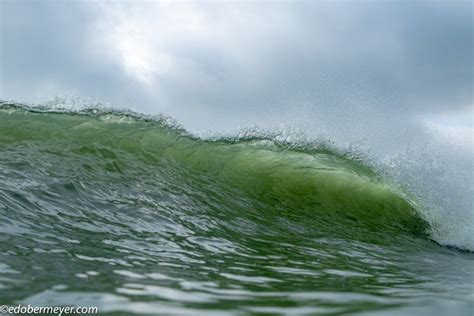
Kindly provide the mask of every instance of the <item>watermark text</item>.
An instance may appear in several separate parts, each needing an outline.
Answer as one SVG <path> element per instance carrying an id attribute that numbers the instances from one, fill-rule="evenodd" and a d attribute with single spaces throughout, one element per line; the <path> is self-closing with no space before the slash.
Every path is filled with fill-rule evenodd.
<path id="1" fill-rule="evenodd" d="M 0 314 L 5 314 L 18 315 L 25 314 L 29 315 L 36 314 L 50 314 L 60 316 L 64 315 L 77 314 L 87 315 L 88 314 L 98 314 L 98 307 L 93 307 L 91 306 L 87 307 L 65 306 L 35 306 L 18 304 L 13 306 L 5 305 L 0 305 Z"/>

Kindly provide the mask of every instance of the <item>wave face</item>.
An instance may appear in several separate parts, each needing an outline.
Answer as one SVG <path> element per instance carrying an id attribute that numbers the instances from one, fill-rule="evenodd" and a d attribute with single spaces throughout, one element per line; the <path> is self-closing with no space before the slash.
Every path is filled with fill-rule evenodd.
<path id="1" fill-rule="evenodd" d="M 0 295 L 7 302 L 93 305 L 105 312 L 152 313 L 172 314 L 224 312 L 332 314 L 376 310 L 435 313 L 447 306 L 465 312 L 473 305 L 473 254 L 440 247 L 429 239 L 429 225 L 418 212 L 409 195 L 361 161 L 327 146 L 296 146 L 258 137 L 205 140 L 194 137 L 165 117 L 151 118 L 126 113 L 91 110 L 72 112 L 34 109 L 4 102 L 0 109 L 0 233 L 2 253 L 0 257 Z M 426 301 L 433 301 L 432 310 L 426 310 Z"/>

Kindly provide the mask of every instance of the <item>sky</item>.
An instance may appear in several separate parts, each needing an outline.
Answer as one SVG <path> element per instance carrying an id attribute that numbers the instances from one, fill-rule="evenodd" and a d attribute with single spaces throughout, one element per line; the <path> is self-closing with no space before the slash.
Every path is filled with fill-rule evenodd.
<path id="1" fill-rule="evenodd" d="M 39 103 L 54 99 L 75 97 L 147 113 L 162 113 L 172 116 L 190 130 L 231 130 L 243 126 L 273 126 L 282 122 L 354 140 L 373 139 L 408 139 L 423 130 L 441 129 L 457 142 L 467 138 L 473 145 L 473 11 L 471 1 L 271 1 L 203 1 L 199 2 L 185 1 L 61 1 L 1 0 L 0 5 L 1 22 L 0 37 L 0 99 Z"/>

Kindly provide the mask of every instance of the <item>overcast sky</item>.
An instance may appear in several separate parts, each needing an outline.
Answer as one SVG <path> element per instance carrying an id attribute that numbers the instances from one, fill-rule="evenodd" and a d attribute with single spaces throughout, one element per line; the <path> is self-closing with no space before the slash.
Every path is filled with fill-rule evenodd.
<path id="1" fill-rule="evenodd" d="M 237 1 L 229 2 L 211 1 L 198 3 L 175 1 L 151 2 L 41 1 L 1 0 L 0 4 L 1 14 L 1 59 L 0 98 L 25 102 L 43 102 L 58 96 L 77 96 L 149 113 L 164 113 L 174 117 L 190 129 L 230 129 L 249 124 L 263 125 L 283 121 L 330 130 L 335 125 L 359 137 L 367 136 L 367 131 L 377 134 L 411 133 L 422 126 L 445 128 L 458 137 L 472 137 L 473 111 L 473 14 L 471 1 L 351 1 L 322 2 L 310 1 L 267 2 Z"/>

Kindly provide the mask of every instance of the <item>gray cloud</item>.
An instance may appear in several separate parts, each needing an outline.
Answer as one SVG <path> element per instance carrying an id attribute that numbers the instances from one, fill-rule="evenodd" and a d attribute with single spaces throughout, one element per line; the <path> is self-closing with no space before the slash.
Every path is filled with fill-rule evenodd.
<path id="1" fill-rule="evenodd" d="M 145 112 L 166 112 L 191 128 L 213 127 L 223 129 L 246 123 L 270 124 L 283 119 L 330 129 L 335 123 L 357 137 L 366 136 L 368 130 L 384 134 L 383 128 L 411 133 L 413 118 L 463 109 L 472 114 L 473 48 L 472 10 L 470 2 L 368 2 L 224 3 L 174 3 L 134 2 L 102 5 L 95 2 L 1 1 L 1 98 L 38 102 L 58 95 L 74 95 L 107 101 L 121 105 L 128 105 Z"/>

